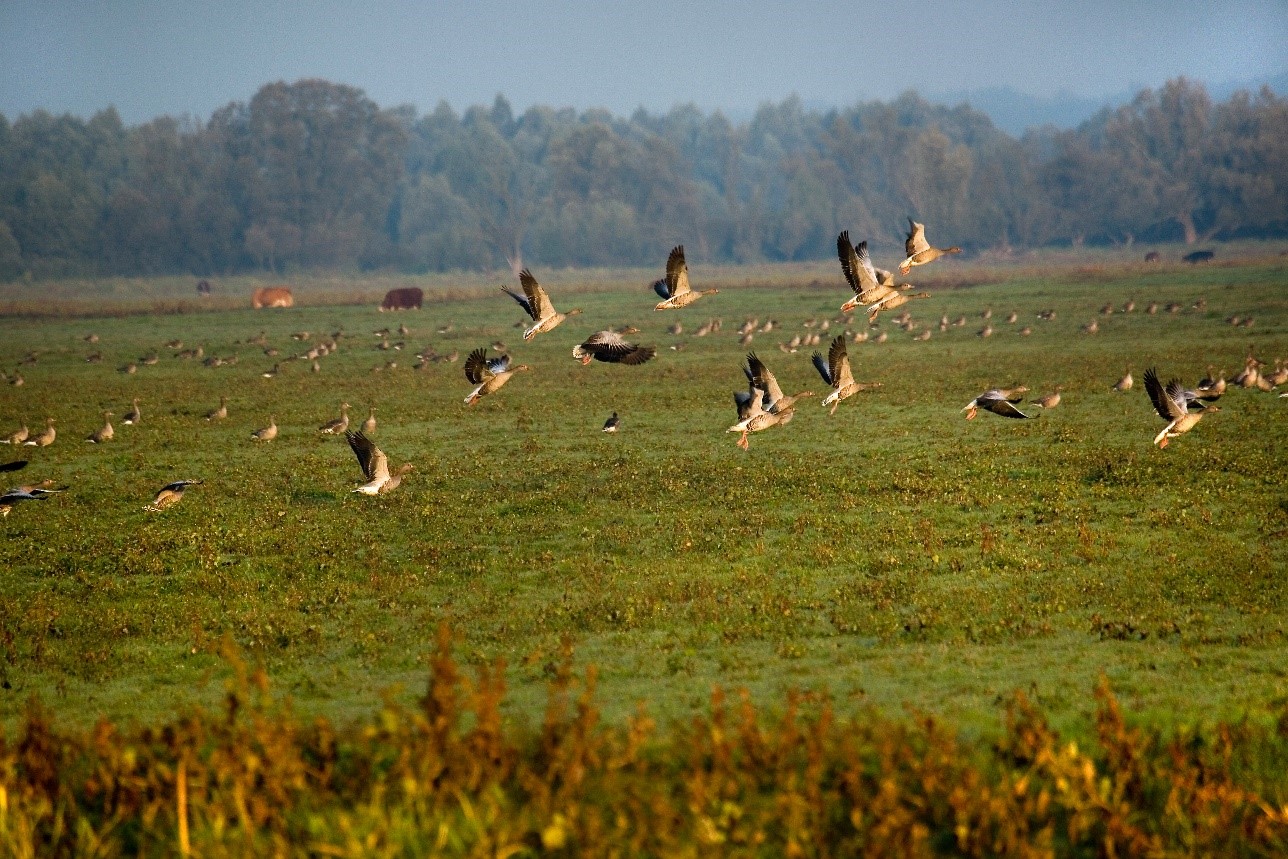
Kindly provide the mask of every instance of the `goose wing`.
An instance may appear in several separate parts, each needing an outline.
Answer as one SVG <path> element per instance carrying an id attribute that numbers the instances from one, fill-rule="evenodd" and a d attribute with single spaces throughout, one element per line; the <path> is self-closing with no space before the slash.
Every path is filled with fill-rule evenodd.
<path id="1" fill-rule="evenodd" d="M 1182 417 L 1187 413 L 1183 393 L 1183 387 L 1178 380 L 1171 380 L 1165 389 L 1160 381 L 1154 368 L 1148 368 L 1144 374 L 1144 380 L 1147 392 L 1156 411 L 1164 420 L 1173 421 Z"/>
<path id="2" fill-rule="evenodd" d="M 749 379 L 754 386 L 764 391 L 766 398 L 770 404 L 776 403 L 784 397 L 783 392 L 772 373 L 752 351 L 747 356 L 747 367 L 749 371 Z"/>
<path id="3" fill-rule="evenodd" d="M 844 231 L 838 236 L 837 243 L 838 256 L 845 277 L 855 295 L 865 301 L 876 300 L 865 298 L 879 286 L 878 276 L 874 268 L 867 250 L 867 241 L 860 242 L 856 247 L 850 244 L 848 231 Z"/>
<path id="4" fill-rule="evenodd" d="M 829 349 L 828 360 L 831 377 L 837 387 L 843 387 L 853 382 L 852 374 L 847 352 L 844 335 L 838 335 L 833 341 Z"/>
<path id="5" fill-rule="evenodd" d="M 660 278 L 652 284 L 654 290 L 664 301 L 672 297 L 666 278 Z"/>
<path id="6" fill-rule="evenodd" d="M 364 475 L 369 481 L 381 478 L 388 479 L 389 475 L 387 456 L 361 431 L 348 431 L 346 435 L 347 440 L 357 459 Z"/>
<path id="7" fill-rule="evenodd" d="M 755 394 L 751 391 L 735 391 L 733 395 L 737 411 L 739 422 L 747 420 L 752 415 L 752 405 Z"/>
<path id="8" fill-rule="evenodd" d="M 691 291 L 688 280 L 686 259 L 683 244 L 672 249 L 668 257 L 666 273 L 666 281 L 670 297 L 675 297 Z"/>
<path id="9" fill-rule="evenodd" d="M 909 217 L 908 220 L 910 227 L 905 244 L 905 248 L 909 257 L 913 256 L 930 248 L 924 234 L 924 224 L 918 223 Z"/>
<path id="10" fill-rule="evenodd" d="M 510 371 L 511 357 L 507 353 L 486 360 L 486 369 L 494 376 Z"/>
<path id="11" fill-rule="evenodd" d="M 488 367 L 485 348 L 481 347 L 472 351 L 467 358 L 464 365 L 464 372 L 467 380 L 473 384 L 480 384 L 493 377 L 493 373 Z"/>
<path id="12" fill-rule="evenodd" d="M 539 318 L 535 307 L 528 297 L 519 294 L 509 289 L 508 287 L 502 286 L 501 290 L 517 302 L 524 310 L 527 315 L 535 321 Z"/>
<path id="13" fill-rule="evenodd" d="M 159 492 L 174 491 L 181 491 L 186 487 L 190 485 L 198 485 L 203 482 L 200 480 L 188 480 L 186 479 L 172 482 L 163 487 Z"/>
<path id="14" fill-rule="evenodd" d="M 816 369 L 825 383 L 831 387 L 836 387 L 828 362 L 820 352 L 815 351 L 812 356 L 812 361 Z"/>
<path id="15" fill-rule="evenodd" d="M 522 287 L 532 309 L 531 314 L 534 320 L 542 319 L 555 314 L 555 310 L 547 294 L 529 270 L 525 268 L 519 275 Z"/>
<path id="16" fill-rule="evenodd" d="M 989 411 L 1000 416 L 1012 418 L 1029 418 L 1030 416 L 1019 410 L 1016 405 L 1003 397 L 988 397 L 984 394 L 979 400 L 979 405 Z"/>

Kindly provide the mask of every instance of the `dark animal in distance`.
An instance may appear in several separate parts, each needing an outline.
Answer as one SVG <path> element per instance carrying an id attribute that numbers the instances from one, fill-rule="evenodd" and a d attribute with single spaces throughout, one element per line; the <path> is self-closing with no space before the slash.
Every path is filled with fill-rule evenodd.
<path id="1" fill-rule="evenodd" d="M 212 287 L 208 280 L 203 279 L 198 281 L 195 289 L 199 297 L 209 297 L 212 293 Z"/>
<path id="2" fill-rule="evenodd" d="M 1188 263 L 1193 264 L 1210 261 L 1215 257 L 1214 251 L 1208 250 L 1202 250 L 1193 252 L 1184 256 L 1183 260 Z"/>
<path id="3" fill-rule="evenodd" d="M 417 287 L 394 288 L 387 292 L 379 308 L 381 312 L 401 310 L 421 309 L 423 301 L 423 290 Z"/>
<path id="4" fill-rule="evenodd" d="M 1146 254 L 1144 259 L 1146 263 L 1156 263 L 1161 261 L 1161 256 L 1159 252 L 1155 251 L 1151 251 Z"/>

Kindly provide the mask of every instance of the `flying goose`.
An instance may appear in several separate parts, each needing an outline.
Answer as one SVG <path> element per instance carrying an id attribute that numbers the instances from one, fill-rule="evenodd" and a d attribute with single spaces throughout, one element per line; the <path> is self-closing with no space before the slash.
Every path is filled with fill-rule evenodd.
<path id="1" fill-rule="evenodd" d="M 203 480 L 179 480 L 168 484 L 159 490 L 154 497 L 153 501 L 142 509 L 151 512 L 159 512 L 181 501 L 186 487 L 192 485 L 201 485 Z"/>
<path id="2" fill-rule="evenodd" d="M 857 383 L 853 378 L 845 344 L 844 334 L 838 336 L 832 341 L 826 361 L 819 352 L 813 353 L 812 361 L 824 382 L 833 388 L 832 392 L 823 399 L 822 406 L 832 406 L 829 414 L 834 414 L 840 402 L 855 393 L 882 386 L 880 382 L 864 383 Z"/>
<path id="3" fill-rule="evenodd" d="M 0 517 L 7 517 L 13 506 L 22 501 L 37 500 L 44 500 L 47 496 L 60 492 L 66 491 L 69 487 L 50 488 L 54 481 L 50 479 L 46 479 L 38 483 L 18 486 L 6 491 L 0 497 Z"/>
<path id="4" fill-rule="evenodd" d="M 517 372 L 529 370 L 530 366 L 523 364 L 512 367 L 510 355 L 501 355 L 490 359 L 486 357 L 486 348 L 481 347 L 472 351 L 465 361 L 464 368 L 466 379 L 476 386 L 465 398 L 466 405 L 472 405 L 482 397 L 498 390 Z"/>
<path id="5" fill-rule="evenodd" d="M 28 438 L 30 433 L 27 424 L 24 422 L 18 429 L 9 434 L 3 439 L 0 440 L 7 444 L 16 445 L 23 444 Z"/>
<path id="6" fill-rule="evenodd" d="M 672 249 L 669 255 L 666 268 L 666 276 L 653 284 L 654 289 L 663 300 L 655 306 L 655 310 L 660 310 L 684 307 L 696 301 L 703 296 L 718 293 L 718 289 L 712 288 L 700 291 L 692 290 L 689 283 L 687 266 L 683 244 Z"/>
<path id="7" fill-rule="evenodd" d="M 256 430 L 251 433 L 252 440 L 259 442 L 269 442 L 276 438 L 278 431 L 278 427 L 275 422 L 275 416 L 270 415 L 270 422 L 269 426 Z"/>
<path id="8" fill-rule="evenodd" d="M 206 413 L 205 419 L 208 421 L 222 420 L 227 418 L 228 414 L 227 405 L 227 400 L 225 396 L 220 396 L 220 406 Z"/>
<path id="9" fill-rule="evenodd" d="M 524 268 L 519 275 L 520 283 L 524 294 L 520 295 L 505 287 L 500 288 L 517 302 L 534 321 L 533 325 L 525 330 L 522 336 L 525 341 L 531 340 L 538 334 L 552 330 L 569 316 L 581 314 L 581 309 L 570 310 L 566 313 L 557 312 L 547 294 L 528 269 Z"/>
<path id="10" fill-rule="evenodd" d="M 140 422 L 141 414 L 139 407 L 139 398 L 135 397 L 132 402 L 132 407 L 123 417 L 121 421 L 123 425 L 136 425 Z"/>
<path id="11" fill-rule="evenodd" d="M 56 438 L 56 431 L 54 427 L 55 420 L 51 417 L 46 418 L 46 428 L 40 433 L 34 436 L 29 436 L 24 443 L 27 446 L 47 447 L 53 444 Z"/>
<path id="12" fill-rule="evenodd" d="M 1145 386 L 1155 410 L 1169 424 L 1152 440 L 1161 449 L 1166 447 L 1171 439 L 1189 431 L 1208 413 L 1219 411 L 1219 407 L 1211 405 L 1204 406 L 1200 411 L 1190 412 L 1187 407 L 1184 388 L 1179 380 L 1174 379 L 1168 382 L 1166 389 L 1160 382 L 1154 369 L 1150 368 L 1145 371 L 1144 378 Z"/>
<path id="13" fill-rule="evenodd" d="M 980 408 L 1004 417 L 1020 419 L 1031 418 L 1035 416 L 1025 414 L 1018 409 L 1011 398 L 1017 392 L 1028 391 L 1026 387 L 1022 391 L 1018 388 L 1009 390 L 993 388 L 975 398 L 961 410 L 968 412 L 966 418 L 970 420 L 975 418 Z"/>
<path id="14" fill-rule="evenodd" d="M 956 254 L 961 252 L 961 248 L 956 246 L 943 249 L 931 247 L 925 237 L 923 224 L 915 222 L 912 218 L 908 218 L 910 229 L 904 245 L 908 256 L 899 266 L 900 273 L 906 274 L 914 266 L 927 264 L 947 254 Z"/>
<path id="15" fill-rule="evenodd" d="M 613 434 L 618 432 L 620 425 L 620 420 L 617 412 L 615 410 L 605 422 L 601 432 Z"/>
<path id="16" fill-rule="evenodd" d="M 415 468 L 411 463 L 404 464 L 391 474 L 389 469 L 387 456 L 361 431 L 346 431 L 345 436 L 358 461 L 367 482 L 351 491 L 369 495 L 378 495 L 387 493 L 398 487 L 404 475 Z"/>
<path id="17" fill-rule="evenodd" d="M 851 245 L 848 230 L 840 233 L 837 238 L 837 252 L 844 276 L 855 295 L 841 306 L 840 310 L 844 313 L 850 312 L 859 305 L 870 305 L 882 298 L 892 291 L 891 286 L 883 285 L 881 275 L 889 272 L 879 273 L 872 264 L 865 240 L 856 245 Z"/>
<path id="18" fill-rule="evenodd" d="M 572 350 L 573 357 L 579 359 L 584 366 L 594 360 L 611 363 L 620 363 L 628 365 L 639 365 L 645 363 L 654 357 L 657 348 L 650 346 L 641 346 L 628 342 L 617 332 L 610 330 L 603 330 L 593 334 L 585 341 Z"/>
<path id="19" fill-rule="evenodd" d="M 101 443 L 110 440 L 114 437 L 114 430 L 109 419 L 113 413 L 109 411 L 103 411 L 104 425 L 86 437 L 86 441 L 90 443 Z"/>
<path id="20" fill-rule="evenodd" d="M 338 435 L 347 433 L 349 424 L 348 410 L 352 407 L 346 402 L 342 402 L 340 409 L 340 416 L 325 423 L 318 428 L 318 431 L 323 434 L 331 434 Z"/>

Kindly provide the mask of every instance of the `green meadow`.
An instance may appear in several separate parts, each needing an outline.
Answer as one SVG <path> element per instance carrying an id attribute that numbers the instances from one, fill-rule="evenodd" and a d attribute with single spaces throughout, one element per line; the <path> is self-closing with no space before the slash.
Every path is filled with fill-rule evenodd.
<path id="1" fill-rule="evenodd" d="M 827 694 L 840 712 L 932 713 L 969 734 L 996 732 L 1012 693 L 1023 690 L 1063 732 L 1088 731 L 1101 675 L 1132 719 L 1163 728 L 1220 719 L 1274 721 L 1288 708 L 1288 398 L 1232 387 L 1196 429 L 1159 451 L 1150 442 L 1161 427 L 1140 382 L 1147 366 L 1194 386 L 1210 364 L 1234 376 L 1250 352 L 1269 366 L 1288 354 L 1288 258 L 1269 251 L 1237 259 L 1222 250 L 1215 265 L 1149 267 L 1106 255 L 995 265 L 953 260 L 915 271 L 909 279 L 934 295 L 907 307 L 931 339 L 921 343 L 882 316 L 887 341 L 849 344 L 855 378 L 883 384 L 826 412 L 808 346 L 788 355 L 778 345 L 831 323 L 822 339 L 867 328 L 864 318 L 836 319 L 848 293 L 836 264 L 690 270 L 694 286 L 722 290 L 683 310 L 655 314 L 650 272 L 535 272 L 559 308 L 585 311 L 525 344 L 518 307 L 496 289 L 510 277 L 294 279 L 295 309 L 249 310 L 250 280 L 215 281 L 215 296 L 203 306 L 186 278 L 0 287 L 0 366 L 25 384 L 0 386 L 0 432 L 57 419 L 52 447 L 0 448 L 0 457 L 31 461 L 5 485 L 53 479 L 69 491 L 18 507 L 0 524 L 0 718 L 11 729 L 35 697 L 64 725 L 153 723 L 223 696 L 227 640 L 260 665 L 297 712 L 343 723 L 370 717 L 386 699 L 408 703 L 423 693 L 437 628 L 449 622 L 463 663 L 505 660 L 508 718 L 538 723 L 566 639 L 578 666 L 597 666 L 599 708 L 614 723 L 641 708 L 664 724 L 707 711 L 713 688 L 742 689 L 771 712 L 794 690 Z M 749 452 L 735 447 L 733 392 L 746 386 L 739 364 L 754 349 L 788 392 L 814 390 L 790 424 L 751 436 Z M 416 465 L 397 492 L 374 499 L 350 492 L 362 479 L 345 439 L 317 432 L 348 401 L 356 426 L 376 407 L 376 441 L 394 464 Z M 1037 396 L 1062 385 L 1063 403 L 1032 421 L 964 417 L 961 407 L 986 388 L 1018 384 Z M 659 352 L 646 366 L 579 365 L 570 349 L 596 329 L 629 324 Z M 500 340 L 531 371 L 469 408 L 464 355 Z M 386 287 L 424 286 L 422 311 L 382 315 L 375 308 Z M 182 477 L 205 480 L 162 514 L 142 510 L 158 487 Z M 336 332 L 340 350 L 318 361 L 285 360 Z M 237 362 L 216 367 L 176 356 L 173 340 Z M 375 329 L 408 326 L 402 349 L 379 350 Z M 115 412 L 113 441 L 87 444 L 105 409 Z M 750 318 L 778 325 L 742 346 L 736 329 Z M 249 438 L 273 415 L 281 432 L 271 444 Z M 144 415 L 138 427 L 119 424 L 135 396 Z M 117 368 L 155 352 L 159 360 L 128 375 Z M 460 358 L 414 367 L 423 349 Z M 1127 367 L 1137 380 L 1130 393 L 1110 389 Z M 615 437 L 599 431 L 613 410 L 623 422 Z M 227 396 L 227 421 L 204 420 Z M 702 338 L 694 330 L 717 317 L 722 329 Z M 262 332 L 280 356 L 248 343 Z M 968 320 L 941 333 L 940 315 Z M 992 337 L 977 336 L 991 307 Z"/>

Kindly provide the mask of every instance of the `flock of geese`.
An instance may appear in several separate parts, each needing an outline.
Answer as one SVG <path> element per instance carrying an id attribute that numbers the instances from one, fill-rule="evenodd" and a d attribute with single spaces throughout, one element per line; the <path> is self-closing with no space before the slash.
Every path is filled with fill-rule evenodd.
<path id="1" fill-rule="evenodd" d="M 1288 366 L 1278 365 L 1272 374 L 1262 374 L 1264 363 L 1249 355 L 1244 370 L 1230 382 L 1212 371 L 1191 390 L 1175 379 L 1162 383 L 1155 369 L 1145 370 L 1143 381 L 1153 408 L 1166 424 L 1152 442 L 1162 449 L 1173 439 L 1194 429 L 1203 417 L 1220 410 L 1214 403 L 1231 383 L 1266 390 L 1288 382 Z M 932 297 L 926 292 L 914 293 L 912 284 L 898 283 L 892 272 L 874 267 L 865 240 L 853 245 L 847 230 L 837 236 L 837 252 L 843 275 L 854 295 L 839 307 L 843 315 L 862 307 L 872 328 L 880 316 L 914 300 Z M 815 393 L 807 390 L 786 396 L 772 372 L 754 352 L 749 352 L 742 368 L 749 387 L 733 394 L 738 419 L 727 431 L 739 433 L 738 447 L 748 450 L 750 434 L 789 424 L 800 402 Z M 360 429 L 350 429 L 349 403 L 343 402 L 338 417 L 318 427 L 319 433 L 345 436 L 365 481 L 351 491 L 374 496 L 392 492 L 415 467 L 408 462 L 391 471 L 388 456 L 370 439 L 377 425 L 374 406 Z M 630 326 L 596 331 L 572 349 L 572 356 L 584 365 L 594 361 L 631 366 L 643 365 L 656 356 L 656 347 L 639 345 L 625 339 L 639 329 Z M 856 382 L 848 357 L 845 334 L 831 340 L 826 356 L 815 350 L 811 360 L 824 384 L 831 389 L 821 402 L 833 415 L 841 402 L 857 393 L 881 387 L 881 382 Z M 472 350 L 464 362 L 464 375 L 473 387 L 463 401 L 469 406 L 500 390 L 516 375 L 531 368 L 526 364 L 515 364 L 508 353 L 489 355 L 487 346 Z M 519 275 L 521 292 L 500 288 L 521 307 L 531 322 L 521 334 L 525 342 L 551 331 L 582 310 L 557 311 L 547 292 L 526 268 Z M 683 308 L 719 291 L 714 288 L 695 291 L 690 284 L 683 245 L 670 251 L 664 276 L 651 285 L 661 299 L 654 307 L 658 311 Z M 970 421 L 982 410 L 1005 418 L 1026 419 L 1037 417 L 1020 409 L 1028 387 L 992 388 L 973 398 L 962 410 Z M 901 274 L 962 250 L 958 247 L 936 248 L 927 242 L 924 225 L 909 218 L 905 258 L 897 267 Z M 0 495 L 0 516 L 7 516 L 13 507 L 24 501 L 43 500 L 67 489 L 49 481 L 17 486 Z M 155 513 L 179 503 L 187 487 L 202 484 L 200 479 L 183 479 L 164 485 L 144 509 Z M 30 434 L 25 424 L 0 442 L 46 448 L 56 440 L 55 419 L 49 417 L 42 432 Z M 103 444 L 115 436 L 111 411 L 103 411 L 103 424 L 86 438 L 87 443 Z M 1032 407 L 1049 410 L 1060 405 L 1061 386 L 1054 391 L 1031 401 Z M 255 442 L 271 442 L 279 432 L 274 416 L 267 425 L 250 433 Z M 120 423 L 133 426 L 141 420 L 140 399 L 136 397 Z M 221 397 L 219 407 L 205 414 L 208 422 L 227 419 L 227 397 Z M 323 343 L 301 356 L 311 358 L 314 372 L 329 348 Z M 1113 389 L 1128 391 L 1135 384 L 1129 368 Z M 621 423 L 615 411 L 602 426 L 605 433 L 616 433 Z M 0 465 L 0 471 L 19 470 L 28 463 L 22 460 Z M 231 363 L 234 359 L 206 358 L 206 364 Z M 308 332 L 300 332 L 293 339 L 307 340 Z M 946 315 L 941 321 L 941 331 L 949 325 Z M 455 361 L 455 352 L 449 357 L 433 359 Z M 263 375 L 277 375 L 277 366 Z M 988 336 L 988 326 L 978 334 Z M 861 342 L 867 334 L 853 337 Z"/>

